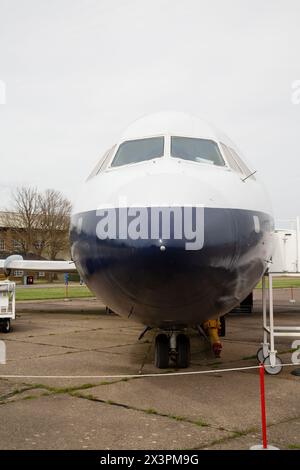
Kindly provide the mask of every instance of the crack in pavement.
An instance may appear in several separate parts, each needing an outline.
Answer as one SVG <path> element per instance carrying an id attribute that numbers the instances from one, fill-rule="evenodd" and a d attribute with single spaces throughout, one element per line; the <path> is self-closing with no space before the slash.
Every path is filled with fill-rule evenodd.
<path id="1" fill-rule="evenodd" d="M 255 427 L 247 429 L 243 431 L 238 431 L 210 424 L 200 420 L 196 421 L 185 417 L 160 412 L 154 409 L 148 409 L 131 406 L 123 403 L 100 399 L 92 395 L 85 395 L 79 392 L 84 390 L 91 389 L 96 387 L 116 384 L 121 382 L 125 382 L 133 380 L 140 380 L 136 377 L 134 378 L 122 379 L 114 381 L 102 382 L 91 384 L 82 384 L 71 387 L 53 387 L 43 384 L 31 384 L 21 383 L 22 388 L 13 391 L 5 395 L 0 396 L 0 405 L 3 405 L 26 399 L 36 399 L 47 394 L 47 396 L 62 394 L 72 397 L 86 400 L 110 406 L 120 407 L 129 410 L 140 412 L 144 414 L 167 418 L 173 421 L 191 424 L 201 428 L 208 428 L 229 433 L 231 435 L 222 438 L 213 440 L 205 445 L 199 445 L 188 450 L 201 450 L 219 444 L 225 443 L 229 441 L 247 436 L 252 433 L 258 433 L 259 429 Z M 268 424 L 268 428 L 294 421 L 300 419 L 300 415 L 289 418 L 280 420 L 274 423 Z M 31 390 L 43 390 L 48 393 L 35 396 L 23 397 L 20 395 Z M 8 400 L 14 397 L 19 397 L 19 400 Z"/>
<path id="2" fill-rule="evenodd" d="M 74 346 L 58 345 L 52 345 L 54 344 L 35 342 L 27 341 L 16 339 L 8 339 L 5 341 L 14 343 L 14 342 L 18 343 L 22 343 L 26 344 L 42 346 L 57 347 L 59 347 L 69 349 L 74 349 L 79 350 L 79 348 L 75 348 Z"/>
<path id="3" fill-rule="evenodd" d="M 260 432 L 260 428 L 256 427 L 243 431 L 232 431 L 235 435 L 222 438 L 214 441 L 207 446 L 208 445 L 201 445 L 190 450 L 200 450 L 214 445 L 221 444 L 227 441 L 234 439 L 238 439 L 243 437 L 247 437 L 249 434 L 253 433 L 257 434 Z M 267 429 L 271 428 L 278 425 L 283 424 L 290 423 L 288 422 L 299 420 L 300 416 L 295 416 L 297 417 L 293 417 L 281 420 L 278 421 L 267 425 Z"/>
<path id="4" fill-rule="evenodd" d="M 89 389 L 89 388 L 93 388 L 99 386 L 109 385 L 130 380 L 135 380 L 134 379 L 121 379 L 113 381 L 102 381 L 97 383 L 91 384 L 83 384 L 71 387 L 55 387 L 49 386 L 45 384 L 32 384 L 22 383 L 20 384 L 21 388 L 16 389 L 4 395 L 0 395 L 0 400 L 1 404 L 11 403 L 12 401 L 4 401 L 15 396 L 21 395 L 23 393 L 27 391 L 34 390 L 46 390 L 50 394 L 54 395 L 59 394 L 69 394 L 72 392 Z M 0 379 L 9 383 L 11 382 L 6 379 Z M 33 398 L 40 398 L 37 396 Z M 22 399 L 22 397 L 19 398 Z M 14 400 L 15 401 L 19 400 Z"/>
<path id="5" fill-rule="evenodd" d="M 68 394 L 72 396 L 78 398 L 100 403 L 106 405 L 119 407 L 130 410 L 135 411 L 141 412 L 148 415 L 153 415 L 168 418 L 179 422 L 183 422 L 187 423 L 192 424 L 199 427 L 208 427 L 220 431 L 229 432 L 233 432 L 225 428 L 212 425 L 200 420 L 196 421 L 190 419 L 185 417 L 159 412 L 157 410 L 140 408 L 125 404 L 108 400 L 103 400 L 96 397 L 92 395 L 84 395 L 77 392 L 79 391 L 75 391 Z"/>
<path id="6" fill-rule="evenodd" d="M 135 343 L 129 343 L 113 345 L 105 347 L 103 347 L 99 349 L 98 347 L 94 348 L 87 348 L 71 346 L 57 344 L 49 343 L 34 342 L 15 339 L 9 339 L 6 341 L 14 343 L 13 342 L 42 346 L 55 347 L 59 348 L 72 349 L 76 350 L 76 352 L 88 352 L 92 351 L 99 352 L 105 352 L 113 348 L 116 348 L 128 346 L 134 346 L 140 344 L 148 344 L 147 342 L 139 343 L 133 342 Z M 122 354 L 116 352 L 112 352 L 112 354 Z M 45 356 L 36 356 L 39 357 L 47 357 Z M 52 355 L 50 353 L 49 357 Z M 61 353 L 64 354 L 66 353 Z"/>
<path id="7" fill-rule="evenodd" d="M 47 355 L 38 355 L 26 357 L 26 360 L 37 359 L 42 359 L 54 357 L 67 355 L 70 354 L 75 354 L 83 352 L 86 352 L 84 351 L 74 350 L 76 351 L 70 351 L 58 353 L 49 354 Z M 18 362 L 20 360 L 18 359 L 8 359 L 7 362 L 7 366 L 9 362 L 10 363 Z"/>
<path id="8" fill-rule="evenodd" d="M 0 396 L 0 403 L 1 405 L 7 403 L 9 402 L 5 401 L 15 396 L 20 395 L 25 392 L 32 390 L 37 390 L 42 388 L 36 385 L 27 385 L 29 386 L 24 386 L 24 387 L 20 389 L 16 389 L 11 392 L 8 393 Z"/>

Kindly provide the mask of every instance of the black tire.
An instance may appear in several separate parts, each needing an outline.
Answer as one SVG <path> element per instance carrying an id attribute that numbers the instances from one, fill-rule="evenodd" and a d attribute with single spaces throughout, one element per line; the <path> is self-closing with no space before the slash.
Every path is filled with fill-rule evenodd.
<path id="1" fill-rule="evenodd" d="M 168 337 L 164 334 L 160 334 L 156 336 L 155 345 L 155 366 L 160 369 L 165 369 L 169 367 L 169 341 Z"/>
<path id="2" fill-rule="evenodd" d="M 263 364 L 265 359 L 266 359 L 266 355 L 265 357 L 263 353 L 263 348 L 261 348 L 257 351 L 256 358 L 257 356 L 257 360 L 259 364 Z"/>
<path id="3" fill-rule="evenodd" d="M 2 325 L 2 332 L 5 333 L 9 333 L 11 330 L 11 326 L 10 319 L 8 319 L 4 321 Z"/>
<path id="4" fill-rule="evenodd" d="M 190 361 L 190 342 L 189 338 L 185 335 L 180 333 L 177 337 L 177 364 L 178 368 L 185 368 L 189 367 Z"/>

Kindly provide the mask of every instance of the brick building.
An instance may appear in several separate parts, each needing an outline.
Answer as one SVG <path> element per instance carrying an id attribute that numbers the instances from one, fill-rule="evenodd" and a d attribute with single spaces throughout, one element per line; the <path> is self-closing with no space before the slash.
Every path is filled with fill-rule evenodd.
<path id="1" fill-rule="evenodd" d="M 9 220 L 13 220 L 14 217 L 17 217 L 17 214 L 0 211 L 0 259 L 4 259 L 11 255 L 16 254 L 22 255 L 24 259 L 47 259 L 47 253 L 43 246 L 43 238 L 44 239 L 42 230 L 36 229 L 34 235 L 33 249 L 29 252 L 25 253 L 20 235 L 22 232 L 22 228 L 15 229 L 14 227 L 10 226 Z M 68 250 L 63 249 L 58 255 L 56 259 L 61 260 L 70 259 L 70 255 Z M 26 275 L 34 275 L 35 279 L 48 279 L 48 274 L 43 272 L 36 273 L 26 273 Z M 21 281 L 25 273 L 22 271 L 15 271 L 11 274 L 11 278 Z"/>

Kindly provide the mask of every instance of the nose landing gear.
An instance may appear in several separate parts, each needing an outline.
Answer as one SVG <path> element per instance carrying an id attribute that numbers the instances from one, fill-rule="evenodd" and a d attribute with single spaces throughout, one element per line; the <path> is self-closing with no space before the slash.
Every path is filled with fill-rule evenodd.
<path id="1" fill-rule="evenodd" d="M 155 366 L 161 369 L 169 368 L 170 361 L 176 364 L 178 368 L 187 368 L 190 363 L 190 341 L 188 337 L 184 333 L 176 331 L 169 331 L 171 332 L 161 333 L 156 336 L 155 345 Z"/>

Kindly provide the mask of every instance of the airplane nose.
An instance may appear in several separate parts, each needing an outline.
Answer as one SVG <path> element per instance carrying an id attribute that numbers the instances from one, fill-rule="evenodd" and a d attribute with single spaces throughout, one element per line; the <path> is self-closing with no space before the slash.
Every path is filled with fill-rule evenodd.
<path id="1" fill-rule="evenodd" d="M 198 249 L 186 249 L 186 238 L 176 239 L 174 230 L 167 238 L 111 238 L 99 237 L 99 223 L 108 228 L 98 212 L 91 212 L 84 215 L 85 221 L 80 225 L 85 228 L 78 233 L 75 219 L 71 236 L 72 244 L 72 254 L 80 272 L 93 291 L 98 292 L 108 306 L 118 313 L 135 317 L 146 325 L 167 326 L 168 322 L 180 325 L 201 323 L 212 316 L 227 312 L 241 300 L 256 283 L 264 270 L 264 263 L 257 255 L 253 258 L 252 252 L 262 241 L 262 234 L 253 234 L 253 216 L 247 212 L 240 210 L 205 207 L 203 211 L 203 238 Z M 116 227 L 120 230 L 120 221 L 107 211 L 107 219 L 116 220 Z M 163 229 L 163 220 L 159 219 Z M 138 208 L 142 211 L 147 208 Z"/>
<path id="2" fill-rule="evenodd" d="M 234 209 L 229 199 L 230 188 L 215 175 L 212 179 L 210 172 L 218 169 L 208 168 L 195 172 L 193 164 L 180 164 L 175 159 L 167 162 L 151 163 L 145 168 L 122 174 L 116 185 L 108 185 L 105 190 L 109 204 L 102 204 L 98 210 L 76 214 L 73 219 L 71 235 L 72 255 L 80 273 L 92 290 L 100 295 L 111 309 L 123 315 L 131 315 L 147 325 L 161 326 L 161 318 L 173 324 L 195 324 L 229 311 L 249 294 L 265 270 L 265 261 L 268 257 L 266 238 L 270 229 L 269 217 L 265 213 L 244 209 Z M 110 173 L 105 181 L 110 182 Z"/>
<path id="3" fill-rule="evenodd" d="M 271 221 L 263 190 L 256 180 L 241 181 L 241 171 L 248 173 L 235 151 L 223 136 L 196 118 L 172 113 L 154 116 L 139 121 L 127 130 L 114 150 L 109 151 L 85 184 L 81 199 L 76 206 L 76 214 L 72 220 L 71 241 L 72 255 L 78 269 L 88 286 L 102 298 L 107 306 L 118 313 L 131 316 L 150 326 L 179 325 L 193 325 L 227 312 L 245 298 L 255 285 L 266 268 L 271 254 L 270 243 Z M 160 228 L 153 231 L 152 209 L 180 211 L 185 208 L 190 216 L 174 223 L 175 215 L 165 219 L 158 217 Z M 148 145 L 156 135 L 164 149 L 152 151 Z M 263 207 L 264 212 L 257 211 Z"/>

